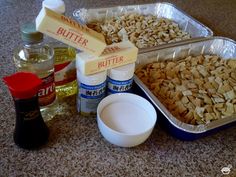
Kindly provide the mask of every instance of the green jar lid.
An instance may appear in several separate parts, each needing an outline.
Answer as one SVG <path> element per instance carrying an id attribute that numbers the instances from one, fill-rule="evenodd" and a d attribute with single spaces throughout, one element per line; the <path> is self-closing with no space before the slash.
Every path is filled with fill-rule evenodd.
<path id="1" fill-rule="evenodd" d="M 43 34 L 37 31 L 36 32 L 36 28 L 35 23 L 25 23 L 27 24 L 23 24 L 21 27 L 21 37 L 24 42 L 32 43 L 37 42 L 39 42 L 43 40 Z"/>

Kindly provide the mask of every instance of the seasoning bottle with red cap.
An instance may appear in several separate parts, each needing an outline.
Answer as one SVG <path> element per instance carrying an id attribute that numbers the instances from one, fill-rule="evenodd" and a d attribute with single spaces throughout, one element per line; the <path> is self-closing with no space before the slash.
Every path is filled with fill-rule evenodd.
<path id="1" fill-rule="evenodd" d="M 22 148 L 27 149 L 34 149 L 39 147 L 47 142 L 49 134 L 49 131 L 41 115 L 38 99 L 38 95 L 37 93 L 42 83 L 42 80 L 38 78 L 35 74 L 26 72 L 18 72 L 18 73 L 2 78 L 8 87 L 12 96 L 14 101 L 16 114 L 16 118 L 14 134 L 14 140 L 15 144 Z"/>

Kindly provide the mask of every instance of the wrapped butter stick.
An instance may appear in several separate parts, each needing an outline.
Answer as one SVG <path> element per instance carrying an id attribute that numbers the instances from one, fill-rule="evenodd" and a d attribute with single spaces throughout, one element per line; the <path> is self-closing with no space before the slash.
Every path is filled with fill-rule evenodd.
<path id="1" fill-rule="evenodd" d="M 106 47 L 101 56 L 96 56 L 90 55 L 85 52 L 79 53 L 77 53 L 76 58 L 76 66 L 80 71 L 82 73 L 86 75 L 88 75 L 103 71 L 109 69 L 116 67 L 121 66 L 135 62 L 137 58 L 138 50 L 130 41 L 123 41 L 125 42 L 115 43 Z"/>
<path id="2" fill-rule="evenodd" d="M 93 55 L 99 56 L 102 53 L 106 46 L 105 40 L 103 35 L 93 30 L 88 28 L 65 16 L 57 13 L 45 7 L 43 8 L 42 8 L 36 19 L 36 29 L 41 32 L 64 43 L 81 50 L 89 53 Z"/>

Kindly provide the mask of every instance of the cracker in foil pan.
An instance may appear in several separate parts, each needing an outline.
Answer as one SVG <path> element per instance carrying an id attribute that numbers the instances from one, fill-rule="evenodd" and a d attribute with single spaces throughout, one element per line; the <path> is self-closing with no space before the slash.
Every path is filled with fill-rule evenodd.
<path id="1" fill-rule="evenodd" d="M 136 69 L 146 64 L 158 61 L 177 61 L 183 58 L 192 59 L 188 56 L 203 56 L 209 57 L 210 55 L 214 55 L 219 57 L 223 60 L 217 60 L 223 63 L 220 68 L 224 66 L 224 64 L 229 64 L 233 67 L 236 67 L 235 63 L 236 57 L 236 42 L 230 39 L 221 37 L 210 37 L 212 38 L 197 39 L 180 43 L 177 45 L 170 44 L 166 47 L 153 49 L 153 50 L 139 54 L 136 64 Z M 163 118 L 168 127 L 173 127 L 169 130 L 175 132 L 174 135 L 181 139 L 185 139 L 192 140 L 208 134 L 212 132 L 222 128 L 236 123 L 236 114 L 230 110 L 231 108 L 235 109 L 235 102 L 231 103 L 228 99 L 235 97 L 235 91 L 223 96 L 228 102 L 224 103 L 227 107 L 222 112 L 223 116 L 219 119 L 198 125 L 193 125 L 185 123 L 173 115 L 167 108 L 137 76 L 136 74 L 134 80 L 138 86 L 164 116 Z M 212 98 L 204 101 L 222 101 L 217 98 Z M 199 114 L 203 113 L 199 106 L 197 110 L 192 110 Z M 200 69 L 203 75 L 205 74 L 201 67 L 195 69 Z M 189 96 L 189 92 L 184 93 L 184 95 Z M 211 81 L 212 77 L 205 77 Z M 211 117 L 204 117 L 205 121 Z M 227 83 L 229 79 L 225 79 L 221 82 L 227 81 Z M 219 77 L 215 80 L 218 82 Z M 211 84 L 214 82 L 210 82 L 207 84 Z M 204 94 L 204 90 L 200 92 Z M 228 112 L 233 113 L 228 115 Z M 195 59 L 193 62 L 197 62 Z M 207 116 L 211 116 L 209 113 Z M 213 70 L 212 73 L 216 71 Z M 195 57 L 191 58 L 196 59 Z M 178 88 L 181 90 L 182 88 Z"/>
<path id="2" fill-rule="evenodd" d="M 154 46 L 161 46 L 165 45 L 169 43 L 174 43 L 192 38 L 200 38 L 204 37 L 213 36 L 213 32 L 207 27 L 182 11 L 172 4 L 168 3 L 156 3 L 152 4 L 134 5 L 111 7 L 104 8 L 86 9 L 78 9 L 74 11 L 73 15 L 80 23 L 87 24 L 92 28 L 97 31 L 101 32 L 105 35 L 108 44 L 115 42 L 119 42 L 128 39 L 134 43 L 137 47 L 141 49 L 140 52 L 144 49 L 153 47 Z M 99 25 L 96 23 L 99 22 Z"/>

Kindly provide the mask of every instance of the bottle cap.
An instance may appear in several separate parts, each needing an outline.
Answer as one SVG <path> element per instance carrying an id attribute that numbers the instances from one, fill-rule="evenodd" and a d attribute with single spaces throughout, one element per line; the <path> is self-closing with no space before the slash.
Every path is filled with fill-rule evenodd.
<path id="1" fill-rule="evenodd" d="M 119 67 L 113 68 L 108 70 L 108 76 L 112 79 L 120 81 L 123 81 L 131 79 L 133 77 L 135 68 L 135 63 L 131 63 L 131 64 L 124 65 Z"/>
<path id="2" fill-rule="evenodd" d="M 37 42 L 39 42 L 43 40 L 43 34 L 37 31 L 36 32 L 36 27 L 35 23 L 31 22 L 29 23 L 23 24 L 21 27 L 21 37 L 24 42 L 32 43 Z"/>
<path id="3" fill-rule="evenodd" d="M 107 76 L 107 72 L 105 71 L 100 72 L 95 74 L 90 75 L 86 75 L 82 74 L 77 68 L 77 78 L 79 82 L 87 85 L 98 85 L 104 82 L 105 81 Z"/>
<path id="4" fill-rule="evenodd" d="M 32 73 L 26 72 L 19 72 L 12 75 L 4 77 L 3 80 L 5 82 L 9 89 L 11 93 L 11 94 L 14 98 L 25 99 L 30 98 L 37 94 L 38 91 L 41 84 L 42 84 L 42 80 L 38 78 L 38 76 Z"/>
<path id="5" fill-rule="evenodd" d="M 64 1 L 60 0 L 44 0 L 42 3 L 42 7 L 45 7 L 54 11 L 58 13 L 63 14 L 65 13 L 65 5 Z"/>

